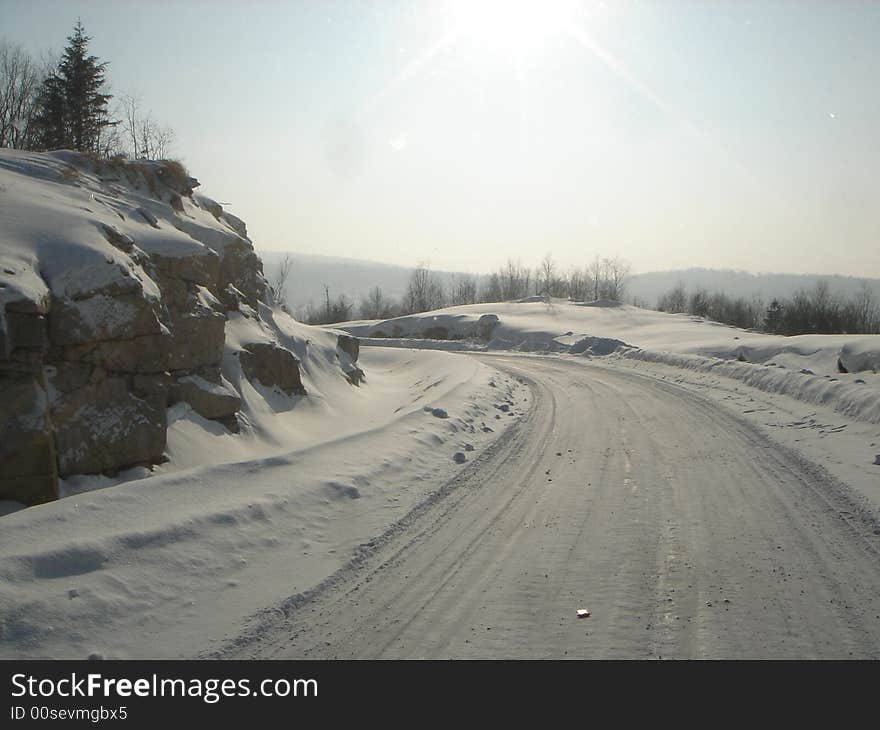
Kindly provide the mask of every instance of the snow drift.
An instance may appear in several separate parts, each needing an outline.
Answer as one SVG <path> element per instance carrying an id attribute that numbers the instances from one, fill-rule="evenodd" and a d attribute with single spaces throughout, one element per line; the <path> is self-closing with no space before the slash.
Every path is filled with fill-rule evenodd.
<path id="1" fill-rule="evenodd" d="M 456 343 L 443 349 L 473 349 L 565 352 L 586 338 L 594 337 L 615 340 L 638 348 L 727 359 L 743 359 L 751 362 L 784 361 L 787 367 L 807 368 L 830 373 L 839 373 L 838 362 L 849 372 L 875 372 L 880 366 L 880 335 L 803 335 L 786 337 L 741 329 L 688 314 L 672 314 L 644 309 L 608 300 L 585 302 L 530 297 L 521 301 L 458 306 L 381 321 L 356 321 L 341 323 L 335 327 L 376 344 L 393 344 L 396 339 L 440 340 Z"/>

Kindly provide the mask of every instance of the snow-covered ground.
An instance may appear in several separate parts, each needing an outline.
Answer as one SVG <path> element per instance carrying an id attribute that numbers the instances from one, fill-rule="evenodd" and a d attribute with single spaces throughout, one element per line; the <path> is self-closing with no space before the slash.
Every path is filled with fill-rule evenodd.
<path id="1" fill-rule="evenodd" d="M 525 301 L 464 306 L 385 321 L 343 323 L 336 326 L 362 338 L 362 344 L 387 347 L 410 346 L 466 351 L 533 353 L 537 357 L 583 358 L 686 387 L 735 410 L 777 440 L 804 452 L 862 495 L 880 514 L 880 335 L 806 335 L 787 337 L 748 331 L 685 314 L 669 314 L 608 302 L 579 303 L 533 298 Z M 437 326 L 447 329 L 449 339 L 440 340 L 385 337 L 374 335 L 436 333 Z M 497 318 L 488 341 L 479 338 L 481 321 Z M 842 364 L 849 372 L 839 372 Z"/>
<path id="2" fill-rule="evenodd" d="M 183 414 L 169 433 L 170 462 L 151 477 L 83 493 L 4 516 L 0 542 L 0 657 L 186 657 L 211 650 L 224 636 L 237 633 L 246 618 L 299 592 L 306 592 L 370 548 L 370 544 L 416 506 L 436 497 L 437 488 L 482 452 L 528 405 L 527 387 L 477 361 L 442 353 L 374 349 L 361 353 L 367 382 L 356 388 L 328 371 L 303 374 L 310 395 L 287 411 L 254 414 L 258 436 L 232 436 Z M 271 407 L 273 398 L 253 399 Z M 208 465 L 184 468 L 191 460 Z"/>
<path id="3" fill-rule="evenodd" d="M 751 423 L 769 438 L 799 452 L 812 462 L 820 465 L 856 493 L 858 501 L 880 522 L 880 419 L 876 418 L 877 390 L 857 384 L 851 388 L 840 382 L 830 383 L 824 378 L 784 372 L 778 369 L 731 362 L 710 367 L 700 358 L 701 367 L 692 367 L 689 358 L 679 362 L 676 356 L 641 359 L 631 352 L 623 352 L 602 361 L 607 367 L 640 374 L 649 379 L 663 381 L 699 394 Z M 845 400 L 835 393 L 836 384 L 847 395 Z M 852 406 L 850 414 L 844 406 L 848 401 Z"/>
<path id="4" fill-rule="evenodd" d="M 732 379 L 705 376 L 657 363 L 516 353 L 470 355 L 527 381 L 536 396 L 529 414 L 473 467 L 464 469 L 448 494 L 357 565 L 344 571 L 306 603 L 284 604 L 222 649 L 222 658 L 304 659 L 631 658 L 879 658 L 880 646 L 880 511 L 853 487 L 877 490 L 878 468 L 865 458 L 865 447 L 880 436 L 878 425 L 857 423 L 786 397 L 752 389 Z M 583 607 L 592 613 L 586 621 L 576 614 Z"/>
<path id="5" fill-rule="evenodd" d="M 536 298 L 516 302 L 462 306 L 391 320 L 341 323 L 335 326 L 360 337 L 362 344 L 387 347 L 411 346 L 462 351 L 535 353 L 539 357 L 585 358 L 693 389 L 735 410 L 777 439 L 816 460 L 880 510 L 880 335 L 804 335 L 787 337 L 744 330 L 686 314 L 670 314 L 607 302 L 580 303 Z M 480 322 L 498 318 L 488 341 L 479 338 Z M 436 327 L 446 328 L 449 339 L 420 338 L 420 333 L 436 333 Z M 390 333 L 419 338 L 385 337 Z"/>
<path id="6" fill-rule="evenodd" d="M 234 434 L 180 402 L 168 409 L 167 461 L 150 469 L 143 467 L 111 476 L 73 476 L 62 481 L 63 500 L 25 509 L 6 504 L 0 538 L 0 657 L 187 657 L 213 654 L 296 606 L 380 548 L 405 517 L 429 508 L 455 485 L 458 472 L 492 457 L 532 408 L 533 390 L 515 376 L 501 373 L 479 357 L 484 352 L 598 364 L 694 390 L 820 464 L 859 494 L 869 510 L 880 510 L 879 466 L 872 461 L 880 451 L 880 336 L 806 336 L 786 338 L 745 331 L 686 315 L 672 315 L 604 302 L 529 301 L 465 306 L 381 322 L 349 322 L 332 329 L 303 326 L 281 311 L 243 307 L 229 314 L 225 327 L 224 384 L 241 397 L 241 433 Z M 298 356 L 307 396 L 291 395 L 243 377 L 236 357 L 245 343 L 278 343 Z M 356 334 L 363 346 L 356 364 L 339 348 L 338 333 Z M 366 376 L 358 386 L 349 380 L 358 367 Z"/>

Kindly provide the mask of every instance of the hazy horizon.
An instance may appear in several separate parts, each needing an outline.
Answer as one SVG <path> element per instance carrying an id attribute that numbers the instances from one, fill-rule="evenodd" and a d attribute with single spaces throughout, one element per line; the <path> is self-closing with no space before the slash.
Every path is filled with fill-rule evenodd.
<path id="1" fill-rule="evenodd" d="M 551 254 L 560 274 L 565 274 L 570 268 L 556 259 L 553 251 L 534 252 L 526 257 L 508 257 L 496 260 L 483 269 L 477 269 L 466 265 L 460 268 L 434 267 L 430 261 L 416 260 L 408 263 L 354 255 L 339 255 L 309 252 L 296 249 L 266 248 L 255 241 L 255 251 L 261 256 L 267 254 L 280 258 L 287 254 L 294 258 L 298 257 L 344 261 L 356 264 L 366 264 L 385 267 L 398 267 L 410 272 L 419 265 L 425 265 L 432 271 L 454 274 L 468 274 L 476 276 L 488 276 L 500 269 L 510 261 L 534 270 L 539 268 L 541 260 L 547 253 Z M 864 280 L 880 281 L 880 275 L 854 274 L 835 272 L 748 269 L 735 267 L 716 267 L 696 265 L 677 266 L 645 270 L 631 268 L 628 277 L 674 274 L 686 271 L 699 271 L 740 274 L 758 278 L 782 276 L 807 277 L 827 277 L 848 278 L 858 281 Z M 573 265 L 581 268 L 593 260 L 591 255 L 588 259 L 578 259 Z"/>
<path id="2" fill-rule="evenodd" d="M 549 250 L 562 267 L 585 263 L 595 254 L 623 256 L 638 273 L 696 267 L 880 278 L 875 175 L 880 163 L 880 98 L 876 92 L 880 5 L 857 2 L 528 2 L 430 1 L 256 3 L 21 2 L 13 0 L 0 7 L 0 35 L 36 54 L 62 48 L 78 16 L 93 39 L 90 51 L 109 63 L 108 78 L 115 92 L 137 91 L 160 122 L 176 130 L 174 151 L 203 183 L 206 192 L 245 220 L 257 248 L 365 259 L 406 266 L 425 260 L 435 269 L 485 272 L 512 258 L 534 265 Z"/>
<path id="3" fill-rule="evenodd" d="M 626 278 L 624 302 L 638 301 L 640 305 L 657 306 L 660 298 L 678 285 L 683 283 L 688 294 L 701 290 L 749 299 L 759 297 L 767 304 L 774 299 L 784 299 L 804 290 L 811 290 L 819 280 L 827 281 L 834 296 L 848 298 L 856 296 L 864 282 L 880 300 L 880 279 L 831 274 L 772 272 L 749 272 L 741 270 L 690 267 L 686 269 L 638 272 Z M 256 247 L 269 281 L 274 281 L 282 258 L 289 253 L 293 263 L 285 288 L 287 304 L 299 315 L 307 317 L 306 308 L 322 301 L 326 284 L 333 299 L 343 296 L 356 305 L 377 286 L 387 300 L 399 301 L 405 297 L 413 267 L 371 260 L 294 252 L 271 251 Z M 482 291 L 488 278 L 486 271 L 432 269 L 447 295 L 459 275 L 471 275 L 475 278 L 478 291 Z"/>

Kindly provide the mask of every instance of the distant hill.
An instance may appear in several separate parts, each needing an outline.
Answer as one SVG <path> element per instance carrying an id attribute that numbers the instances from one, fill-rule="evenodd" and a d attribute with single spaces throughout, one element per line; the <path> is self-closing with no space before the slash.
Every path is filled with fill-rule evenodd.
<path id="1" fill-rule="evenodd" d="M 745 297 L 759 296 L 768 301 L 774 297 L 781 298 L 789 297 L 799 289 L 811 288 L 820 280 L 828 281 L 832 293 L 848 298 L 859 290 L 863 281 L 867 282 L 880 300 L 880 279 L 862 279 L 854 277 L 835 275 L 769 273 L 755 274 L 744 271 L 692 268 L 692 269 L 645 273 L 632 276 L 627 285 L 627 298 L 639 298 L 652 306 L 656 305 L 658 298 L 683 281 L 689 293 L 703 287 L 710 292 L 720 291 L 732 296 Z"/>
<path id="2" fill-rule="evenodd" d="M 733 296 L 760 296 L 768 302 L 774 297 L 789 297 L 799 289 L 813 287 L 820 278 L 829 282 L 832 292 L 848 298 L 859 289 L 863 280 L 855 277 L 828 275 L 770 273 L 755 274 L 743 271 L 690 268 L 692 269 L 642 273 L 632 276 L 627 283 L 627 301 L 635 299 L 651 307 L 655 306 L 659 297 L 683 281 L 689 293 L 701 287 L 713 292 L 720 291 Z M 405 292 L 413 268 L 364 260 L 295 253 L 291 252 L 294 265 L 288 281 L 288 299 L 294 311 L 300 311 L 310 303 L 319 303 L 323 295 L 323 284 L 327 284 L 333 297 L 344 294 L 356 303 L 372 288 L 378 285 L 386 296 L 399 300 Z M 284 252 L 259 251 L 267 278 L 272 281 Z M 436 271 L 444 285 L 460 272 Z M 880 279 L 865 279 L 869 283 L 880 300 Z M 478 282 L 482 283 L 486 275 L 478 275 Z"/>

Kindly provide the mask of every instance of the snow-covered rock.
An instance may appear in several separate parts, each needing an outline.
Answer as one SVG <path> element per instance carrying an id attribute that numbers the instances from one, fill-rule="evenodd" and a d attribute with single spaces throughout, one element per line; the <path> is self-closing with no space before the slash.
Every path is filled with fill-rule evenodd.
<path id="1" fill-rule="evenodd" d="M 241 375 L 289 395 L 303 395 L 299 358 L 274 324 L 266 303 L 268 288 L 244 223 L 210 198 L 192 192 L 200 184 L 173 161 L 101 160 L 74 152 L 34 153 L 3 149 L 0 158 L 0 498 L 31 504 L 57 497 L 58 477 L 109 472 L 164 461 L 169 407 L 184 402 L 199 416 L 237 432 Z M 357 343 L 350 335 L 328 335 L 328 342 L 345 337 L 334 357 L 344 378 L 356 371 Z M 253 339 L 227 342 L 227 323 L 232 316 L 250 318 L 255 326 Z M 239 361 L 226 357 L 233 348 Z"/>
<path id="2" fill-rule="evenodd" d="M 616 351 L 619 347 L 631 347 L 627 344 L 618 339 L 587 336 L 579 340 L 570 346 L 569 351 L 570 354 L 580 354 L 606 356 Z"/>
<path id="3" fill-rule="evenodd" d="M 254 342 L 249 344 L 243 349 L 239 351 L 239 358 L 243 372 L 252 382 L 256 380 L 263 385 L 269 387 L 278 387 L 288 395 L 306 395 L 300 376 L 299 360 L 288 350 L 273 343 Z"/>
<path id="4" fill-rule="evenodd" d="M 844 344 L 840 349 L 839 356 L 839 364 L 843 366 L 842 372 L 852 373 L 869 371 L 876 373 L 880 370 L 880 343 L 868 340 L 862 340 L 856 342 Z"/>

